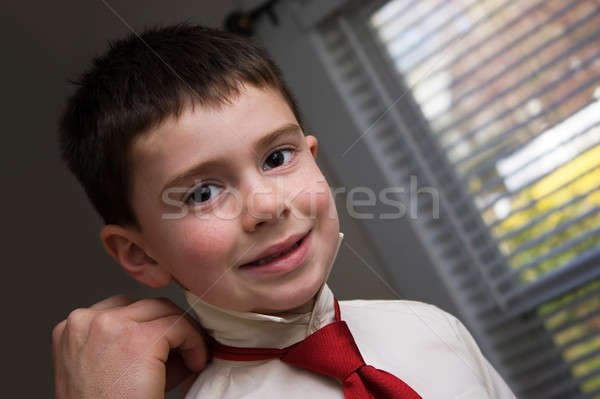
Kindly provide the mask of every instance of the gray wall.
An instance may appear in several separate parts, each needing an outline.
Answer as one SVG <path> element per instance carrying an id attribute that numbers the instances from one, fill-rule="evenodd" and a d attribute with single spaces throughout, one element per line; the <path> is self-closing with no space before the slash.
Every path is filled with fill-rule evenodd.
<path id="1" fill-rule="evenodd" d="M 67 80 L 78 74 L 91 59 L 106 48 L 107 40 L 120 37 L 130 31 L 101 1 L 71 1 L 57 2 L 15 2 L 3 6 L 1 29 L 2 51 L 3 127 L 2 166 L 4 227 L 2 231 L 3 260 L 10 277 L 4 280 L 3 347 L 8 349 L 7 375 L 3 376 L 4 387 L 8 386 L 1 396 L 11 397 L 8 392 L 19 392 L 18 397 L 37 398 L 52 397 L 52 366 L 50 340 L 51 328 L 76 307 L 88 306 L 108 296 L 121 292 L 137 297 L 168 296 L 180 300 L 173 287 L 156 292 L 139 284 L 126 275 L 104 251 L 98 237 L 100 222 L 75 180 L 60 162 L 56 141 L 57 118 L 67 96 L 73 90 Z M 189 2 L 185 1 L 134 1 L 107 1 L 136 30 L 155 23 L 179 22 L 186 19 L 212 26 L 219 26 L 224 16 L 237 5 L 233 0 Z"/>
<path id="2" fill-rule="evenodd" d="M 3 50 L 2 69 L 4 140 L 1 172 L 4 183 L 2 200 L 5 220 L 2 239 L 5 269 L 9 271 L 4 292 L 4 324 L 3 341 L 8 349 L 9 375 L 2 379 L 9 382 L 7 393 L 17 389 L 21 397 L 49 397 L 52 391 L 52 368 L 50 337 L 52 327 L 76 307 L 88 306 L 108 296 L 122 292 L 137 297 L 168 296 L 184 307 L 182 298 L 173 286 L 160 290 L 151 290 L 130 279 L 104 251 L 98 237 L 101 224 L 75 180 L 60 162 L 56 142 L 56 122 L 66 97 L 73 90 L 67 79 L 75 77 L 92 58 L 106 48 L 107 40 L 119 37 L 130 31 L 101 1 L 64 1 L 60 2 L 14 2 L 3 9 L 1 26 Z M 360 257 L 342 245 L 330 283 L 338 298 L 392 298 L 396 297 L 365 267 L 366 262 L 387 279 L 386 268 L 394 267 L 396 260 L 387 258 L 369 232 L 374 228 L 391 229 L 393 239 L 403 241 L 410 252 L 401 255 L 407 264 L 426 265 L 420 272 L 406 276 L 405 289 L 396 285 L 401 295 L 414 299 L 432 299 L 445 309 L 453 309 L 446 297 L 435 288 L 427 294 L 411 291 L 412 279 L 427 280 L 431 269 L 429 262 L 406 221 L 393 226 L 366 227 L 347 215 L 340 197 L 341 230 Z M 304 75 L 310 85 L 300 85 L 299 62 L 311 50 L 304 41 L 297 42 L 298 52 L 290 51 L 290 57 L 282 57 L 282 49 L 295 49 L 277 39 L 266 29 L 261 34 L 291 77 L 292 87 L 297 90 L 306 114 L 313 114 L 309 121 L 318 132 L 321 147 L 318 161 L 333 188 L 350 182 L 368 184 L 370 176 L 365 168 L 355 181 L 344 178 L 344 166 L 335 159 L 328 160 L 326 155 L 339 137 L 327 138 L 349 122 L 333 92 L 317 92 L 317 88 L 327 84 L 321 68 L 309 61 L 306 70 L 319 76 Z M 138 31 L 147 25 L 187 20 L 217 27 L 225 16 L 238 2 L 227 0 L 216 2 L 151 1 L 131 2 L 113 0 L 109 3 L 129 25 Z M 329 113 L 328 106 L 336 109 Z"/>

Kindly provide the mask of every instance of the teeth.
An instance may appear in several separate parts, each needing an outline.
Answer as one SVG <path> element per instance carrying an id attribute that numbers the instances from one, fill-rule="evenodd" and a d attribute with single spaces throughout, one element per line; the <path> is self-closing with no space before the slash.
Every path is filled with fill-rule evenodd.
<path id="1" fill-rule="evenodd" d="M 251 263 L 253 265 L 262 265 L 271 261 L 272 260 L 284 255 L 292 251 L 298 247 L 300 242 L 296 242 L 292 247 L 286 251 L 263 258 L 255 262 Z"/>

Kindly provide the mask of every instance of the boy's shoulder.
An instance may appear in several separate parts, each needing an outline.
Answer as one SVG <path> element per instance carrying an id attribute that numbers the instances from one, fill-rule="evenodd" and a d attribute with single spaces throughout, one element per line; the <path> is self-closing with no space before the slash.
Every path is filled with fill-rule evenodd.
<path id="1" fill-rule="evenodd" d="M 361 324 L 367 323 L 384 324 L 390 322 L 397 326 L 401 326 L 404 328 L 419 329 L 424 327 L 428 329 L 433 327 L 438 331 L 444 331 L 454 336 L 458 333 L 462 326 L 462 322 L 452 314 L 432 304 L 424 302 L 412 300 L 383 300 L 355 299 L 339 301 L 342 314 L 342 319 Z"/>
<path id="2" fill-rule="evenodd" d="M 352 300 L 343 300 L 339 301 L 340 306 L 343 307 L 353 309 L 359 309 L 361 308 L 375 310 L 384 310 L 392 311 L 396 310 L 401 311 L 409 311 L 412 315 L 415 312 L 425 315 L 436 317 L 448 317 L 455 318 L 452 314 L 444 310 L 433 304 L 414 300 L 398 299 L 389 300 L 383 299 L 354 299 Z"/>

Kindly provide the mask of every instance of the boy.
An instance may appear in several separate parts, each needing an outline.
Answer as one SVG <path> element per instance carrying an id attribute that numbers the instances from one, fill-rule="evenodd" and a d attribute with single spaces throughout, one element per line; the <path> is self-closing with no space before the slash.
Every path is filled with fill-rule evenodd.
<path id="1" fill-rule="evenodd" d="M 207 334 L 212 360 L 205 366 L 206 349 L 193 321 L 168 301 L 112 297 L 89 308 L 77 310 L 55 328 L 53 336 L 58 397 L 162 397 L 164 389 L 201 370 L 186 379 L 187 398 L 351 398 L 514 398 L 508 387 L 482 355 L 461 321 L 433 306 L 411 301 L 347 301 L 337 304 L 326 282 L 343 237 L 331 192 L 316 163 L 317 138 L 304 134 L 300 114 L 274 63 L 260 46 L 250 40 L 220 31 L 183 24 L 148 31 L 117 42 L 83 76 L 62 117 L 60 141 L 63 157 L 105 222 L 100 234 L 105 249 L 133 278 L 151 287 L 163 287 L 173 279 L 181 286 L 190 305 Z M 332 329 L 346 338 L 321 342 L 320 350 L 304 349 L 305 362 L 325 354 L 326 361 L 337 357 L 353 345 L 333 349 L 340 341 L 357 343 L 353 353 L 360 361 L 340 378 L 291 360 L 289 354 L 270 357 L 245 348 L 265 348 L 275 354 Z"/>

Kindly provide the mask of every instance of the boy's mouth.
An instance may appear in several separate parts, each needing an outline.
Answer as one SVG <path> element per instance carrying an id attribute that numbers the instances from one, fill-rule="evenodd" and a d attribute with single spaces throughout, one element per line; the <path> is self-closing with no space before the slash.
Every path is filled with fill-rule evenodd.
<path id="1" fill-rule="evenodd" d="M 303 240 L 308 236 L 312 229 L 305 233 L 298 239 L 298 235 L 292 236 L 283 242 L 275 245 L 271 247 L 266 250 L 258 257 L 254 260 L 250 262 L 244 264 L 239 267 L 245 267 L 258 266 L 266 264 L 272 261 L 283 257 L 296 249 L 301 245 Z"/>

